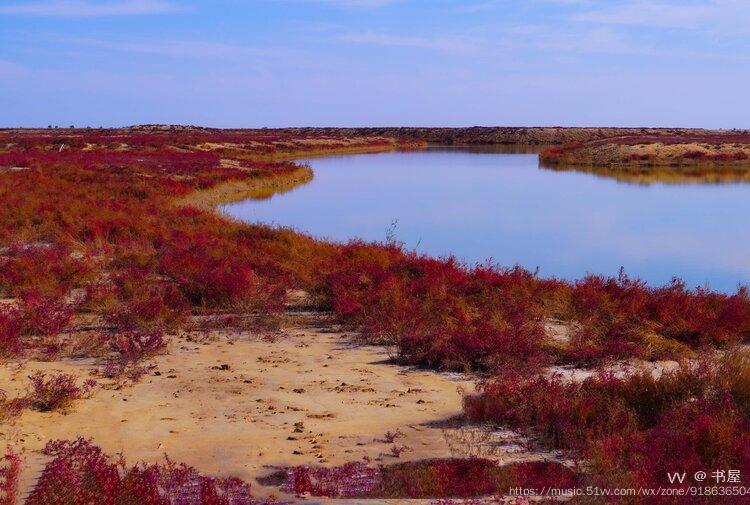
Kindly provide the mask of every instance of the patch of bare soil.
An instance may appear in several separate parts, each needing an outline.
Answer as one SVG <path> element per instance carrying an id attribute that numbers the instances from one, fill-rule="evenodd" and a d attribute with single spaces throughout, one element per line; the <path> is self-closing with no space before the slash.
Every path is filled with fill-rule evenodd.
<path id="1" fill-rule="evenodd" d="M 122 452 L 129 461 L 159 461 L 165 454 L 213 476 L 235 476 L 251 481 L 258 495 L 278 493 L 278 488 L 260 486 L 255 480 L 285 466 L 305 464 L 335 465 L 368 457 L 381 463 L 397 461 L 391 452 L 394 445 L 406 447 L 399 459 L 417 459 L 452 455 L 451 428 L 435 422 L 460 415 L 462 391 L 474 388 L 469 379 L 393 365 L 385 348 L 359 345 L 351 335 L 325 328 L 294 326 L 272 339 L 245 332 L 215 332 L 174 336 L 170 352 L 153 360 L 154 368 L 136 384 L 119 385 L 103 380 L 91 398 L 79 401 L 68 414 L 26 411 L 10 425 L 0 426 L 0 442 L 9 442 L 24 450 L 26 461 L 21 487 L 28 490 L 47 461 L 39 452 L 48 440 L 90 437 L 108 453 Z M 59 362 L 15 362 L 0 369 L 0 387 L 10 395 L 22 395 L 29 375 L 38 370 L 50 373 L 71 373 L 87 379 L 97 363 L 92 360 L 67 360 Z M 385 433 L 400 433 L 395 441 L 387 442 Z"/>

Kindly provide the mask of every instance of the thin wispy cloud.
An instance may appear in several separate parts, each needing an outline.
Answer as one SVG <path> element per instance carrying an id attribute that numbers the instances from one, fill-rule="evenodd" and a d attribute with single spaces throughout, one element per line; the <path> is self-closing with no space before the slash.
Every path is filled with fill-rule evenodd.
<path id="1" fill-rule="evenodd" d="M 607 55 L 638 58 L 638 61 L 646 61 L 645 58 L 666 59 L 673 62 L 680 60 L 716 60 L 747 61 L 748 57 L 744 53 L 733 51 L 714 51 L 698 48 L 659 44 L 653 41 L 643 40 L 631 31 L 615 26 L 568 26 L 552 30 L 546 25 L 529 25 L 508 28 L 507 47 L 503 50 L 512 52 L 525 51 L 532 47 L 561 57 L 580 55 Z"/>
<path id="2" fill-rule="evenodd" d="M 166 0 L 120 0 L 114 1 L 70 0 L 47 0 L 43 1 L 20 2 L 9 5 L 0 6 L 0 15 L 13 15 L 59 17 L 97 17 L 152 14 L 171 12 L 178 10 L 178 6 L 173 2 Z"/>
<path id="3" fill-rule="evenodd" d="M 316 4 L 321 5 L 326 5 L 344 7 L 367 8 L 375 8 L 399 4 L 408 3 L 408 0 L 269 0 L 278 3 Z"/>
<path id="4" fill-rule="evenodd" d="M 218 42 L 194 40 L 157 40 L 132 42 L 122 41 L 112 41 L 96 39 L 78 38 L 65 41 L 76 45 L 99 49 L 129 53 L 136 53 L 176 57 L 217 58 L 226 58 L 271 56 L 273 51 L 266 49 L 261 49 L 250 46 L 237 45 Z"/>
<path id="5" fill-rule="evenodd" d="M 604 7 L 589 9 L 578 12 L 571 16 L 571 20 L 606 24 L 638 26 L 661 28 L 698 28 L 714 24 L 728 24 L 741 19 L 744 24 L 750 14 L 750 3 L 745 0 L 712 0 L 696 2 L 654 2 L 642 0 L 634 0 L 615 4 Z"/>
<path id="6" fill-rule="evenodd" d="M 396 35 L 385 33 L 370 31 L 370 32 L 342 35 L 342 40 L 358 43 L 385 46 L 416 48 L 437 50 L 443 52 L 455 54 L 462 54 L 471 53 L 477 51 L 478 47 L 477 41 L 468 38 L 458 37 L 427 37 Z"/>
<path id="7" fill-rule="evenodd" d="M 586 53 L 596 53 L 622 55 L 659 56 L 661 52 L 650 47 L 636 44 L 626 39 L 622 33 L 607 27 L 601 27 L 588 30 L 571 30 L 564 32 L 557 31 L 553 36 L 540 30 L 535 39 L 538 47 L 559 52 Z"/>
<path id="8" fill-rule="evenodd" d="M 344 6 L 361 7 L 380 7 L 400 3 L 401 0 L 312 0 L 317 1 L 324 3 L 340 5 Z"/>
<path id="9" fill-rule="evenodd" d="M 678 51 L 660 47 L 656 47 L 632 37 L 627 31 L 611 26 L 586 27 L 572 25 L 551 30 L 549 24 L 537 25 L 500 25 L 475 31 L 471 37 L 458 35 L 450 37 L 423 37 L 377 32 L 369 32 L 343 35 L 339 39 L 362 44 L 431 50 L 443 53 L 470 57 L 485 61 L 489 59 L 496 60 L 502 56 L 540 50 L 547 54 L 554 53 L 561 55 L 599 54 L 647 57 L 711 57 L 712 53 L 698 53 L 686 50 Z"/>

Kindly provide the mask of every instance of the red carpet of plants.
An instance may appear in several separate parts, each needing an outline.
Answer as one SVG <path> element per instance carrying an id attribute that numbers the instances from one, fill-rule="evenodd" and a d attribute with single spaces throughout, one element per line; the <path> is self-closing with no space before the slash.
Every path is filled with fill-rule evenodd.
<path id="1" fill-rule="evenodd" d="M 727 476 L 730 469 L 746 477 L 750 471 L 750 358 L 743 354 L 732 353 L 721 359 L 683 365 L 675 371 L 666 371 L 657 377 L 650 372 L 632 372 L 619 376 L 604 372 L 579 382 L 566 381 L 559 375 L 508 375 L 491 380 L 484 385 L 480 394 L 465 397 L 465 411 L 468 419 L 508 425 L 526 433 L 545 445 L 566 450 L 570 455 L 587 460 L 590 467 L 589 482 L 604 488 L 656 488 L 669 486 L 668 473 L 685 472 L 692 477 L 698 471 L 720 471 Z M 670 503 L 675 498 L 651 497 L 654 503 Z M 713 485 L 732 486 L 732 481 L 720 480 Z M 703 497 L 694 497 L 691 502 L 703 502 Z M 688 481 L 678 487 L 696 485 Z M 683 498 L 680 503 L 690 503 L 691 499 Z M 719 497 L 704 497 L 711 502 Z"/>
<path id="2" fill-rule="evenodd" d="M 394 345 L 402 362 L 439 369 L 481 372 L 497 378 L 487 382 L 480 396 L 467 400 L 467 414 L 474 420 L 505 423 L 536 434 L 546 444 L 568 450 L 592 461 L 592 480 L 608 484 L 654 484 L 664 481 L 666 470 L 725 466 L 750 471 L 748 436 L 750 382 L 723 382 L 716 363 L 651 379 L 639 374 L 625 379 L 603 374 L 577 385 L 538 373 L 542 366 L 554 364 L 594 365 L 625 358 L 666 359 L 693 358 L 746 342 L 750 336 L 750 298 L 744 288 L 731 295 L 686 287 L 678 280 L 665 287 L 650 287 L 623 274 L 614 279 L 593 276 L 574 282 L 543 278 L 519 268 L 490 265 L 468 266 L 450 258 L 429 258 L 403 250 L 397 244 L 327 243 L 287 229 L 233 222 L 211 212 L 177 204 L 182 196 L 229 181 L 247 181 L 290 173 L 296 166 L 278 158 L 286 153 L 390 146 L 388 139 L 296 138 L 271 131 L 157 130 L 0 130 L 0 297 L 16 301 L 0 306 L 0 359 L 63 356 L 82 349 L 73 331 L 82 317 L 97 317 L 107 325 L 105 331 L 86 335 L 87 343 L 98 342 L 112 357 L 108 372 L 117 375 L 163 347 L 163 334 L 187 324 L 194 315 L 254 313 L 259 324 L 270 325 L 283 310 L 287 291 L 305 289 L 321 310 L 333 310 L 344 324 L 356 329 L 369 341 Z M 100 485 L 148 491 L 149 483 L 165 470 L 136 467 L 116 473 L 106 458 L 84 443 L 49 449 L 76 462 L 55 470 L 73 480 L 80 471 L 92 472 Z M 545 323 L 553 318 L 568 323 L 571 342 L 560 343 L 546 337 Z M 748 377 L 744 363 L 733 363 L 735 377 Z"/>
<path id="3" fill-rule="evenodd" d="M 512 488 L 539 488 L 552 486 L 563 489 L 573 488 L 580 484 L 580 478 L 574 471 L 558 463 L 542 461 L 510 464 L 502 466 L 491 460 L 479 458 L 455 458 L 451 459 L 434 459 L 393 464 L 376 467 L 366 463 L 351 463 L 333 468 L 294 467 L 287 470 L 285 491 L 299 495 L 325 496 L 339 498 L 436 498 L 451 497 L 468 498 L 507 493 Z"/>
<path id="4" fill-rule="evenodd" d="M 167 460 L 161 464 L 128 466 L 122 457 L 116 458 L 105 454 L 88 440 L 80 439 L 71 442 L 57 441 L 49 442 L 43 452 L 53 458 L 45 467 L 34 489 L 26 501 L 26 505 L 66 505 L 70 504 L 125 505 L 162 505 L 185 504 L 220 505 L 261 505 L 265 502 L 253 500 L 249 484 L 235 479 L 215 479 L 201 475 L 195 469 Z"/>

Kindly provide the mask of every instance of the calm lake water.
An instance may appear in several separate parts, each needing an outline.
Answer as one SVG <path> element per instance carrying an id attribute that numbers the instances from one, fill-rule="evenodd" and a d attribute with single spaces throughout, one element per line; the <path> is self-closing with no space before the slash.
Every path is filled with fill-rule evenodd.
<path id="1" fill-rule="evenodd" d="M 682 277 L 691 286 L 705 286 L 729 292 L 750 281 L 750 184 L 637 185 L 583 173 L 551 171 L 539 167 L 536 154 L 515 154 L 434 148 L 421 152 L 371 154 L 307 159 L 316 176 L 311 183 L 265 200 L 241 202 L 223 207 L 227 214 L 247 221 L 289 226 L 319 237 L 343 242 L 354 237 L 382 242 L 395 221 L 394 234 L 406 247 L 435 256 L 454 255 L 472 264 L 490 259 L 503 265 L 519 264 L 531 270 L 538 268 L 541 275 L 575 279 L 589 273 L 616 275 L 622 266 L 629 275 L 639 277 L 654 285 L 666 284 L 674 276 Z"/>

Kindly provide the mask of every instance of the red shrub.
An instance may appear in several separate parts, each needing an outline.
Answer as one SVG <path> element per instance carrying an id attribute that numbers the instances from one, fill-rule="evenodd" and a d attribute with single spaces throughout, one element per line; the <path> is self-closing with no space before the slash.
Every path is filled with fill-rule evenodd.
<path id="1" fill-rule="evenodd" d="M 37 291 L 30 291 L 22 295 L 20 308 L 24 318 L 25 330 L 28 334 L 51 336 L 56 335 L 63 331 L 67 326 L 72 318 L 74 313 L 73 307 L 60 298 L 44 296 Z"/>
<path id="2" fill-rule="evenodd" d="M 185 465 L 172 463 L 168 458 L 163 464 L 143 464 L 127 467 L 122 457 L 114 460 L 87 440 L 79 439 L 75 441 L 54 441 L 47 444 L 44 453 L 54 458 L 44 469 L 41 476 L 26 502 L 26 505 L 87 504 L 108 505 L 159 505 L 182 504 L 209 505 L 262 505 L 270 502 L 260 502 L 253 499 L 250 493 L 250 486 L 236 479 L 215 479 L 201 475 L 194 469 Z"/>
<path id="3" fill-rule="evenodd" d="M 643 352 L 642 336 L 651 329 L 646 312 L 649 290 L 642 281 L 632 280 L 622 274 L 618 279 L 590 276 L 574 284 L 571 300 L 571 316 L 579 325 L 573 336 L 570 358 L 577 361 L 596 361 L 606 357 L 624 358 L 635 355 L 639 355 Z"/>
<path id="4" fill-rule="evenodd" d="M 658 355 L 659 350 L 649 349 L 649 335 L 653 334 L 698 349 L 710 346 L 724 347 L 730 344 L 741 342 L 750 337 L 750 298 L 745 288 L 730 296 L 699 289 L 692 291 L 686 289 L 683 282 L 676 280 L 670 285 L 659 288 L 649 288 L 641 281 L 630 279 L 622 273 L 618 279 L 610 279 L 597 276 L 591 276 L 575 283 L 572 293 L 569 316 L 579 324 L 574 336 L 568 359 L 583 362 L 595 362 L 605 358 L 626 358 L 632 356 L 651 358 L 674 357 L 667 355 Z"/>
<path id="5" fill-rule="evenodd" d="M 117 466 L 111 462 L 101 449 L 92 445 L 87 440 L 79 439 L 74 442 L 52 441 L 47 444 L 43 453 L 55 458 L 45 466 L 35 486 L 26 501 L 26 505 L 49 505 L 88 504 L 115 505 L 121 482 L 121 477 Z"/>
<path id="6" fill-rule="evenodd" d="M 71 288 L 83 285 L 90 273 L 90 269 L 84 260 L 71 253 L 70 249 L 63 245 L 44 242 L 15 244 L 12 242 L 6 254 L 0 255 L 0 292 L 12 296 L 17 296 L 28 291 L 37 291 L 46 296 L 58 297 L 66 294 Z M 7 220 L 22 220 L 20 207 L 11 215 L 0 215 Z M 9 201 L 6 205 L 12 205 L 13 201 Z M 16 194 L 12 199 L 19 198 Z M 3 235 L 0 231 L 0 241 Z"/>
<path id="7" fill-rule="evenodd" d="M 711 478 L 711 472 L 720 471 L 726 476 L 730 469 L 739 471 L 742 478 L 750 473 L 750 420 L 736 410 L 728 398 L 718 398 L 713 400 L 700 400 L 696 402 L 683 402 L 664 412 L 654 427 L 643 431 L 612 434 L 594 443 L 590 451 L 593 469 L 592 480 L 601 487 L 642 487 L 647 488 L 670 487 L 688 487 L 696 484 L 691 480 L 697 471 L 706 471 L 711 485 L 727 486 L 742 485 L 742 481 L 734 484 L 725 480 L 717 482 Z M 647 500 L 642 498 L 641 503 L 674 503 L 674 498 L 658 497 Z M 670 474 L 683 474 L 688 476 L 684 483 L 670 482 L 668 478 Z M 695 497 L 686 499 L 684 503 L 715 502 L 714 498 Z M 733 498 L 726 498 L 725 503 L 736 503 Z"/>
<path id="8" fill-rule="evenodd" d="M 468 497 L 488 495 L 500 491 L 500 480 L 499 475 L 500 469 L 495 462 L 484 459 L 440 459 L 411 462 L 383 467 L 383 480 L 378 490 L 378 496 L 400 498 L 433 498 Z"/>
<path id="9" fill-rule="evenodd" d="M 114 288 L 112 293 L 102 292 L 99 296 L 106 297 L 109 293 L 116 298 L 113 306 L 106 309 L 105 318 L 108 322 L 115 325 L 120 330 L 127 331 L 153 329 L 163 327 L 175 329 L 184 321 L 189 314 L 189 305 L 179 290 L 177 286 L 150 278 L 144 270 L 131 268 L 118 274 L 114 280 Z"/>
<path id="10" fill-rule="evenodd" d="M 334 309 L 347 321 L 361 328 L 366 337 L 376 341 L 396 344 L 403 358 L 412 363 L 453 369 L 492 368 L 495 364 L 544 359 L 540 344 L 543 337 L 540 306 L 535 297 L 539 290 L 532 275 L 520 269 L 501 271 L 490 268 L 467 269 L 452 259 L 437 260 L 405 253 L 393 245 L 380 247 L 354 244 L 344 249 L 338 271 L 329 277 L 328 282 Z"/>
<path id="11" fill-rule="evenodd" d="M 69 407 L 76 400 L 86 397 L 91 391 L 97 382 L 90 380 L 84 381 L 83 385 L 79 386 L 76 377 L 68 374 L 61 374 L 49 377 L 40 371 L 29 377 L 32 389 L 27 398 L 27 402 L 36 409 L 43 411 L 64 410 Z"/>
<path id="12" fill-rule="evenodd" d="M 138 365 L 142 360 L 152 357 L 164 351 L 168 347 L 162 330 L 157 329 L 149 332 L 135 331 L 115 334 L 109 337 L 109 349 L 114 352 L 115 356 L 108 358 L 105 362 L 103 373 L 106 377 L 115 378 L 126 376 L 133 380 L 139 379 L 149 368 Z"/>
<path id="13" fill-rule="evenodd" d="M 710 346 L 724 347 L 731 344 L 742 342 L 750 336 L 750 299 L 746 288 L 740 288 L 736 294 L 730 296 L 701 289 L 689 292 L 681 281 L 675 281 L 669 286 L 652 291 L 647 306 L 649 318 L 655 322 L 657 332 L 665 337 L 682 342 L 697 348 L 706 348 Z"/>
<path id="14" fill-rule="evenodd" d="M 21 465 L 21 457 L 17 454 L 10 450 L 2 457 L 0 457 L 0 505 L 15 505 L 18 497 L 18 481 Z"/>
<path id="15" fill-rule="evenodd" d="M 543 443 L 570 450 L 573 456 L 586 458 L 591 468 L 586 482 L 606 489 L 676 487 L 681 484 L 668 482 L 668 474 L 686 472 L 688 478 L 682 486 L 697 485 L 691 479 L 696 471 L 739 470 L 743 476 L 750 468 L 750 365 L 748 356 L 732 354 L 718 362 L 707 362 L 697 366 L 685 366 L 674 372 L 664 372 L 657 378 L 646 372 L 617 377 L 603 373 L 579 383 L 562 381 L 559 377 L 511 377 L 486 385 L 483 394 L 466 398 L 465 408 L 468 418 L 507 424 L 534 436 Z M 686 503 L 703 503 L 705 496 L 686 499 Z M 674 496 L 652 500 L 658 503 L 672 503 Z M 635 498 L 635 503 L 649 503 L 653 501 Z M 714 484 L 731 486 L 730 480 Z"/>
<path id="16" fill-rule="evenodd" d="M 167 345 L 163 332 L 159 330 L 148 332 L 130 332 L 114 334 L 110 340 L 110 348 L 117 353 L 120 360 L 133 363 L 137 362 L 145 358 L 153 356 L 163 351 Z"/>
<path id="17" fill-rule="evenodd" d="M 706 372 L 685 367 L 675 372 L 664 372 L 657 380 L 650 372 L 634 373 L 619 378 L 604 372 L 580 382 L 564 380 L 560 375 L 544 376 L 525 376 L 510 374 L 484 384 L 481 394 L 464 397 L 464 411 L 470 420 L 503 423 L 532 433 L 554 447 L 582 450 L 591 441 L 613 433 L 621 433 L 651 426 L 661 413 L 675 404 L 703 391 L 710 379 Z"/>
<path id="18" fill-rule="evenodd" d="M 382 480 L 380 469 L 371 467 L 363 463 L 355 462 L 332 468 L 314 468 L 306 466 L 295 467 L 287 469 L 285 484 L 282 489 L 286 492 L 302 495 L 308 493 L 314 496 L 323 496 L 341 498 L 362 497 L 371 495 Z"/>
<path id="19" fill-rule="evenodd" d="M 223 243 L 203 233 L 191 236 L 177 235 L 165 246 L 159 259 L 161 272 L 173 279 L 187 300 L 196 306 L 219 307 L 237 304 L 267 310 L 277 310 L 284 303 L 278 288 L 273 288 L 258 275 L 252 267 L 252 258 L 242 259 L 247 253 L 228 254 Z"/>
<path id="20" fill-rule="evenodd" d="M 0 359 L 12 357 L 21 351 L 21 335 L 23 327 L 23 323 L 21 315 L 17 309 L 4 305 L 0 305 Z"/>
<path id="21" fill-rule="evenodd" d="M 554 486 L 560 488 L 573 488 L 581 481 L 577 473 L 557 463 L 549 462 L 529 462 L 500 466 L 494 461 L 477 458 L 459 459 L 461 458 L 412 461 L 374 468 L 364 463 L 351 463 L 332 468 L 295 467 L 287 470 L 287 478 L 282 490 L 300 495 L 308 493 L 314 496 L 324 496 L 340 498 L 435 498 L 472 497 L 506 493 L 510 488 Z"/>
<path id="22" fill-rule="evenodd" d="M 583 479 L 581 475 L 572 469 L 559 463 L 548 461 L 534 461 L 517 463 L 509 466 L 509 487 L 513 487 L 527 489 L 573 489 L 579 487 Z"/>

